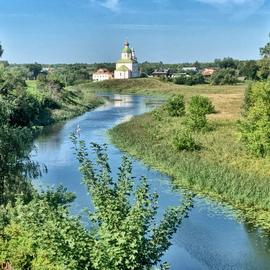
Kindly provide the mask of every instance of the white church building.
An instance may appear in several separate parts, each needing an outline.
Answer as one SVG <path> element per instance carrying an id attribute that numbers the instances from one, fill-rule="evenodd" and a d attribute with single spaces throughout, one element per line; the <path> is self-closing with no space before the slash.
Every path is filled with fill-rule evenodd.
<path id="1" fill-rule="evenodd" d="M 137 58 L 135 54 L 135 50 L 130 48 L 128 42 L 125 42 L 124 47 L 121 54 L 121 58 L 116 64 L 116 69 L 114 72 L 114 78 L 117 79 L 125 79 L 138 77 L 140 76 L 139 65 L 137 61 Z"/>

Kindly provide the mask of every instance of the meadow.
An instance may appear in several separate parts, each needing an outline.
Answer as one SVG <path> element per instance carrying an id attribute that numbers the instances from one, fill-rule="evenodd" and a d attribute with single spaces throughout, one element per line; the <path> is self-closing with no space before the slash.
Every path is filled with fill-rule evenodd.
<path id="1" fill-rule="evenodd" d="M 270 190 L 270 158 L 257 158 L 248 154 L 239 140 L 239 134 L 237 126 L 241 115 L 244 98 L 245 84 L 240 84 L 233 86 L 213 86 L 209 85 L 181 86 L 163 82 L 156 79 L 134 79 L 127 81 L 109 81 L 98 83 L 93 83 L 82 86 L 94 91 L 156 95 L 168 96 L 174 94 L 184 94 L 187 103 L 194 94 L 207 96 L 212 100 L 217 112 L 208 116 L 211 130 L 207 132 L 194 132 L 194 137 L 202 146 L 200 151 L 179 151 L 174 147 L 173 142 L 175 135 L 182 130 L 183 124 L 181 118 L 168 116 L 162 109 L 133 118 L 128 122 L 119 125 L 111 130 L 109 134 L 113 143 L 133 156 L 143 161 L 148 165 L 171 176 L 174 184 L 179 187 L 191 189 L 196 193 L 229 205 L 235 209 L 238 216 L 253 224 L 270 229 L 270 200 L 269 196 Z"/>

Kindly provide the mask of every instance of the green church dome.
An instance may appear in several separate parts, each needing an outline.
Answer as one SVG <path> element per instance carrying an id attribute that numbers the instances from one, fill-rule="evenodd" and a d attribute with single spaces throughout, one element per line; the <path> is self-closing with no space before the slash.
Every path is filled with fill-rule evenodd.
<path id="1" fill-rule="evenodd" d="M 132 50 L 128 47 L 124 47 L 122 51 L 122 53 L 132 53 Z"/>
<path id="2" fill-rule="evenodd" d="M 129 47 L 129 44 L 127 40 L 124 45 L 124 47 L 122 51 L 122 53 L 132 53 L 132 51 Z"/>

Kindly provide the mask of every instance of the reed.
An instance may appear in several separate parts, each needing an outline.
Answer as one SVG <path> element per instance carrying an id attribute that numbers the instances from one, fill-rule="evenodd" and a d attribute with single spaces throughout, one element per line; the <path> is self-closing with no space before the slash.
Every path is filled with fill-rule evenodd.
<path id="1" fill-rule="evenodd" d="M 148 165 L 172 177 L 174 184 L 182 188 L 186 188 L 191 189 L 197 193 L 233 206 L 247 222 L 270 229 L 270 164 L 269 159 L 265 159 L 250 157 L 239 142 L 238 137 L 236 121 L 228 120 L 224 121 L 216 120 L 211 120 L 212 130 L 207 132 L 194 132 L 193 135 L 196 141 L 199 141 L 201 145 L 200 151 L 179 151 L 174 147 L 173 142 L 175 136 L 183 127 L 183 123 L 179 118 L 166 116 L 160 109 L 161 117 L 156 117 L 157 112 L 149 113 L 141 116 L 135 117 L 130 121 L 119 125 L 109 131 L 113 143 L 123 150 L 137 158 L 141 159 Z"/>

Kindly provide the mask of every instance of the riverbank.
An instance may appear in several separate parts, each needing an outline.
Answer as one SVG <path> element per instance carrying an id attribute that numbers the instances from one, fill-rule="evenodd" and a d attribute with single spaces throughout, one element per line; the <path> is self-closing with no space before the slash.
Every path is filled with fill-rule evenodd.
<path id="1" fill-rule="evenodd" d="M 158 170 L 171 176 L 175 185 L 180 187 L 191 189 L 196 193 L 230 205 L 239 210 L 237 214 L 248 222 L 270 230 L 270 202 L 269 198 L 270 188 L 270 159 L 255 158 L 248 155 L 238 140 L 237 121 L 240 117 L 241 109 L 243 102 L 245 85 L 215 87 L 207 85 L 189 87 L 183 86 L 166 85 L 167 88 L 154 89 L 159 82 L 153 88 L 144 92 L 148 94 L 159 93 L 167 95 L 173 93 L 183 93 L 187 100 L 194 94 L 208 95 L 217 108 L 218 113 L 209 116 L 210 123 L 214 127 L 212 131 L 205 133 L 199 132 L 194 134 L 195 138 L 203 145 L 201 151 L 195 152 L 179 152 L 173 146 L 173 138 L 182 125 L 178 118 L 169 117 L 159 112 L 160 117 L 155 117 L 156 113 L 150 113 L 137 117 L 112 129 L 109 133 L 113 143 L 123 150 Z M 143 81 L 138 80 L 132 80 L 129 87 L 127 81 L 110 88 L 113 93 L 122 88 L 121 93 L 135 93 L 142 94 L 141 90 L 136 91 L 135 82 L 140 82 L 137 89 L 143 89 Z M 108 82 L 97 83 L 96 87 L 103 86 L 98 90 L 105 92 Z M 91 85 L 92 91 L 95 86 Z"/>
<path id="2" fill-rule="evenodd" d="M 97 107 L 104 103 L 103 99 L 99 97 L 92 91 L 88 91 L 86 90 L 82 91 L 79 86 L 75 85 L 76 86 L 70 86 L 63 89 L 63 92 L 57 102 L 61 106 L 54 108 L 48 109 L 47 113 L 44 114 L 41 118 L 41 124 L 45 126 L 58 122 L 67 120 L 80 115 L 87 111 L 88 111 Z M 40 100 L 44 98 L 44 94 L 40 92 L 37 88 L 37 81 L 27 81 L 27 90 L 29 94 L 34 96 L 36 99 Z"/>
<path id="3" fill-rule="evenodd" d="M 190 86 L 184 85 L 178 85 L 169 82 L 165 82 L 155 78 L 135 78 L 137 79 L 119 80 L 110 80 L 98 82 L 94 82 L 83 84 L 78 86 L 82 92 L 87 91 L 98 93 L 102 92 L 107 93 L 129 94 L 150 95 L 165 97 L 177 94 L 183 94 L 187 102 L 192 95 L 199 95 L 197 94 L 208 96 L 214 103 L 218 113 L 214 115 L 215 118 L 224 119 L 235 119 L 240 117 L 241 109 L 243 102 L 246 84 L 243 83 L 231 86 L 225 85 L 219 85 L 215 86 L 207 84 Z"/>

